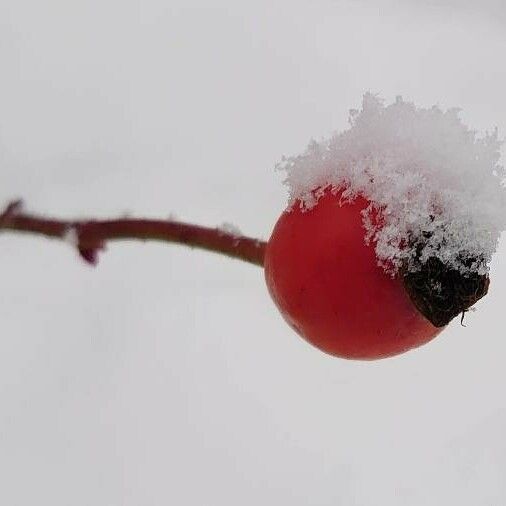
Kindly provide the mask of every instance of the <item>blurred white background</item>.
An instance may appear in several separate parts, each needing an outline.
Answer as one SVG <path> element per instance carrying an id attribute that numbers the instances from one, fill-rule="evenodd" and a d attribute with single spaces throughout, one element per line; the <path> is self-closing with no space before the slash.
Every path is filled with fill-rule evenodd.
<path id="1" fill-rule="evenodd" d="M 506 503 L 506 428 L 504 306 L 506 295 L 506 247 L 496 254 L 490 293 L 462 327 L 456 321 L 433 343 L 403 356 L 373 363 L 348 362 L 326 356 L 299 339 L 282 320 L 267 294 L 261 269 L 214 255 L 165 245 L 111 244 L 95 270 L 83 264 L 68 245 L 37 238 L 0 234 L 1 323 L 0 344 L 0 505 L 266 505 L 497 505 Z M 304 1 L 195 2 L 158 0 L 0 0 L 0 203 L 21 196 L 30 210 L 68 217 L 130 214 L 163 217 L 171 215 L 208 225 L 233 222 L 249 235 L 267 238 L 287 199 L 281 178 L 272 168 L 282 155 L 300 152 L 312 136 L 317 138 L 347 126 L 348 109 L 359 106 L 364 91 L 378 92 L 390 103 L 398 94 L 423 106 L 462 107 L 464 121 L 479 130 L 496 127 L 506 134 L 505 5 L 498 1 Z"/>

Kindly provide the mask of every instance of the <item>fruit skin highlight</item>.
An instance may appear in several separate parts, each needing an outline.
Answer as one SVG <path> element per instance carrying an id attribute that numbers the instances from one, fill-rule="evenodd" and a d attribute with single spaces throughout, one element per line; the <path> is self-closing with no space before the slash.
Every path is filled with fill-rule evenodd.
<path id="1" fill-rule="evenodd" d="M 400 277 L 392 277 L 379 267 L 373 244 L 366 245 L 361 213 L 370 202 L 359 196 L 350 202 L 340 203 L 341 193 L 327 190 L 311 210 L 302 210 L 298 201 L 282 214 L 275 226 L 266 248 L 265 261 L 265 276 L 269 292 L 284 318 L 304 339 L 321 350 L 332 355 L 348 359 L 374 360 L 399 354 L 429 342 L 445 328 L 435 327 L 419 312 L 411 301 Z"/>

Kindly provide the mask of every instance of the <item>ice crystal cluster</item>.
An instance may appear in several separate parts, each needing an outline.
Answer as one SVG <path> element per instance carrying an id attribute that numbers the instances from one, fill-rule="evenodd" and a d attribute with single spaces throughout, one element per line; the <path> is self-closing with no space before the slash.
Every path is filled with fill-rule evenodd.
<path id="1" fill-rule="evenodd" d="M 505 229 L 506 204 L 505 171 L 499 163 L 501 142 L 496 131 L 479 136 L 461 121 L 458 109 L 419 108 L 399 97 L 388 107 L 375 95 L 365 94 L 361 110 L 350 110 L 350 129 L 318 142 L 312 140 L 303 154 L 283 159 L 277 167 L 286 171 L 291 205 L 299 205 L 308 210 L 315 206 L 324 189 L 342 193 L 341 200 L 351 200 L 360 194 L 371 202 L 363 213 L 366 241 L 374 244 L 379 264 L 393 274 L 401 268 L 415 270 L 429 258 L 436 257 L 449 267 L 464 273 L 486 274 L 501 232 Z"/>
<path id="2" fill-rule="evenodd" d="M 228 222 L 224 222 L 218 227 L 218 231 L 219 231 L 225 234 L 231 235 L 237 238 L 241 237 L 243 235 L 241 230 L 235 224 Z"/>

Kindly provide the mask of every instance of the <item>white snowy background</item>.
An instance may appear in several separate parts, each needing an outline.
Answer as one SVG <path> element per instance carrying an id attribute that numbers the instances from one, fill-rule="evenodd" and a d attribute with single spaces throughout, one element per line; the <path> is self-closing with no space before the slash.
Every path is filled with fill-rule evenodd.
<path id="1" fill-rule="evenodd" d="M 456 322 L 431 344 L 400 357 L 372 363 L 348 362 L 326 356 L 300 340 L 283 321 L 267 294 L 261 269 L 210 254 L 165 245 L 111 244 L 95 270 L 84 264 L 67 244 L 0 233 L 0 505 L 188 506 L 325 505 L 497 505 L 506 503 L 506 383 L 504 317 L 506 294 L 506 249 L 502 246 L 494 259 L 490 294 L 467 319 L 465 329 Z M 131 214 L 164 217 L 172 213 L 183 219 L 209 225 L 233 222 L 249 235 L 267 238 L 287 198 L 274 165 L 282 155 L 300 152 L 312 136 L 317 138 L 347 126 L 348 109 L 359 106 L 364 91 L 379 92 L 390 103 L 397 94 L 422 106 L 463 107 L 463 120 L 480 131 L 495 126 L 506 136 L 506 5 L 500 1 L 304 1 L 194 2 L 168 0 L 0 0 L 0 203 L 22 196 L 29 210 L 71 217 Z"/>

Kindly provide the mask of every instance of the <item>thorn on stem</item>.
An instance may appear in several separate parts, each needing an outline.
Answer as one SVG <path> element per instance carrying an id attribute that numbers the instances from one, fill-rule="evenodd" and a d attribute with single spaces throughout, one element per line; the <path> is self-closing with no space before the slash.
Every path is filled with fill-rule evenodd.
<path id="1" fill-rule="evenodd" d="M 104 249 L 102 248 L 90 248 L 78 247 L 78 251 L 81 258 L 87 263 L 92 266 L 96 266 L 98 263 L 98 257 L 99 249 Z"/>
<path id="2" fill-rule="evenodd" d="M 99 255 L 99 251 L 105 249 L 105 245 L 103 241 L 95 241 L 90 245 L 89 240 L 84 241 L 84 236 L 87 224 L 82 225 L 74 225 L 68 228 L 62 236 L 62 239 L 70 244 L 77 249 L 80 257 L 88 264 L 95 267 L 98 263 Z"/>
<path id="3" fill-rule="evenodd" d="M 23 204 L 21 200 L 14 200 L 8 204 L 4 210 L 0 215 L 0 228 L 6 225 L 11 217 L 17 212 L 21 210 Z"/>

